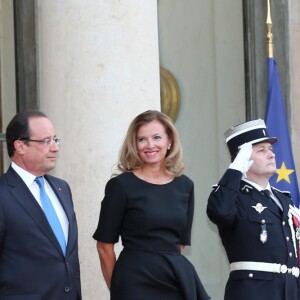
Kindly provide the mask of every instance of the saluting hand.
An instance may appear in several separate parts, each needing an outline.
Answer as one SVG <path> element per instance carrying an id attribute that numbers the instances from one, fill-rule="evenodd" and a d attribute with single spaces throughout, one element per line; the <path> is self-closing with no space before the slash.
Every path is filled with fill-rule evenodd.
<path id="1" fill-rule="evenodd" d="M 239 171 L 243 173 L 245 175 L 246 173 L 250 168 L 253 163 L 253 160 L 250 160 L 250 157 L 252 153 L 252 144 L 250 143 L 246 143 L 239 147 L 240 149 L 236 157 L 232 163 L 229 166 L 230 169 L 234 169 Z"/>

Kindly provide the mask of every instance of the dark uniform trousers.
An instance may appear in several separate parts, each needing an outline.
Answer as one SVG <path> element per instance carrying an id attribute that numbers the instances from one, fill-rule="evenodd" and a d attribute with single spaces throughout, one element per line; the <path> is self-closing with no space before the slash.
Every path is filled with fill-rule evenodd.
<path id="1" fill-rule="evenodd" d="M 279 272 L 239 269 L 231 271 L 225 290 L 225 300 L 300 300 L 300 285 L 299 268 L 299 260 L 298 256 L 299 246 L 299 241 L 296 237 L 299 229 L 293 222 L 293 218 L 288 207 L 293 204 L 289 193 L 283 192 L 272 188 L 273 193 L 282 205 L 282 211 L 272 207 L 264 195 L 248 183 L 242 180 L 242 173 L 235 170 L 228 169 L 210 195 L 207 207 L 207 214 L 211 221 L 216 224 L 230 264 L 238 262 L 262 262 L 282 265 Z"/>

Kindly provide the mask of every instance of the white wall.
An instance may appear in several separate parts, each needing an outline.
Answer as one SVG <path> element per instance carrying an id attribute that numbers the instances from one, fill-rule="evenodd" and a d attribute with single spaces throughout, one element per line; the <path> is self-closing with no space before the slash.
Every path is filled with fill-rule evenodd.
<path id="1" fill-rule="evenodd" d="M 175 125 L 179 130 L 183 144 L 186 172 L 195 182 L 195 189 L 196 199 L 192 241 L 192 247 L 185 252 L 187 256 L 194 264 L 210 296 L 215 300 L 223 299 L 225 285 L 228 275 L 228 264 L 216 228 L 208 219 L 206 215 L 206 207 L 207 199 L 211 190 L 211 185 L 216 183 L 229 164 L 229 156 L 224 140 L 223 133 L 234 124 L 245 121 L 243 33 L 242 1 L 238 0 L 217 1 L 207 0 L 171 0 L 158 0 L 160 63 L 176 77 L 181 91 L 181 109 Z"/>
<path id="2" fill-rule="evenodd" d="M 83 293 L 84 299 L 108 299 L 108 292 L 100 271 L 100 265 L 92 235 L 96 229 L 105 183 L 110 178 L 113 166 L 117 161 L 118 152 L 130 121 L 136 115 L 148 109 L 160 109 L 159 74 L 157 26 L 157 5 L 155 0 L 136 1 L 132 0 L 123 1 L 113 0 L 106 1 L 92 0 L 39 0 L 37 8 L 37 22 L 39 31 L 40 97 L 40 105 L 56 126 L 57 133 L 62 139 L 62 143 L 58 165 L 54 173 L 68 181 L 72 188 L 79 228 L 79 245 Z"/>

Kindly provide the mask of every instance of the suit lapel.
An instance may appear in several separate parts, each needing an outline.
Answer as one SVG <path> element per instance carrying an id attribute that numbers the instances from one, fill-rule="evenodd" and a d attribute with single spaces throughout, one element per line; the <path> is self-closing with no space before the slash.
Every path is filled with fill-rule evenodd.
<path id="1" fill-rule="evenodd" d="M 28 188 L 18 174 L 10 167 L 8 171 L 5 175 L 11 188 L 11 192 L 14 198 L 23 208 L 27 213 L 35 222 L 37 226 L 53 244 L 62 255 L 63 255 L 61 248 L 52 230 L 42 209 Z"/>
<path id="2" fill-rule="evenodd" d="M 278 217 L 281 218 L 282 214 L 280 207 L 274 202 L 275 205 L 273 205 L 268 201 L 274 201 L 270 199 L 265 198 L 267 197 L 262 194 L 262 193 L 255 189 L 255 198 L 257 199 L 261 199 L 258 201 L 261 201 L 263 205 L 267 207 L 269 210 L 271 212 Z"/>
<path id="3" fill-rule="evenodd" d="M 75 245 L 76 247 L 76 237 L 77 237 L 76 233 L 77 231 L 75 229 L 77 225 L 73 222 L 75 221 L 73 205 L 69 188 L 66 184 L 62 185 L 62 181 L 48 175 L 45 175 L 45 177 L 48 182 L 56 195 L 62 206 L 65 212 L 69 222 L 68 238 L 67 245 L 67 253 L 72 250 Z"/>
<path id="4" fill-rule="evenodd" d="M 281 218 L 281 211 L 279 207 L 277 208 L 270 205 L 269 200 L 260 192 L 257 189 L 247 182 L 243 181 L 241 181 L 241 185 L 240 190 L 245 194 L 247 194 L 251 195 L 251 199 L 254 204 L 253 207 L 256 207 L 257 204 L 260 203 L 265 207 L 272 213 L 278 217 Z"/>
<path id="5" fill-rule="evenodd" d="M 287 201 L 287 196 L 286 196 L 279 192 L 275 189 L 272 189 L 272 191 L 273 193 L 280 202 L 282 206 L 283 210 L 283 214 L 286 215 L 288 214 L 289 206 L 289 201 Z"/>

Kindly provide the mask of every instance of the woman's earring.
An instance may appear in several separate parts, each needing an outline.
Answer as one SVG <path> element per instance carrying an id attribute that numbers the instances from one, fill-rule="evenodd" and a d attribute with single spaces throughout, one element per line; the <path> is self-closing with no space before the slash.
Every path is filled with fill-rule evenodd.
<path id="1" fill-rule="evenodd" d="M 171 144 L 169 144 L 167 149 L 170 150 L 171 148 Z"/>

